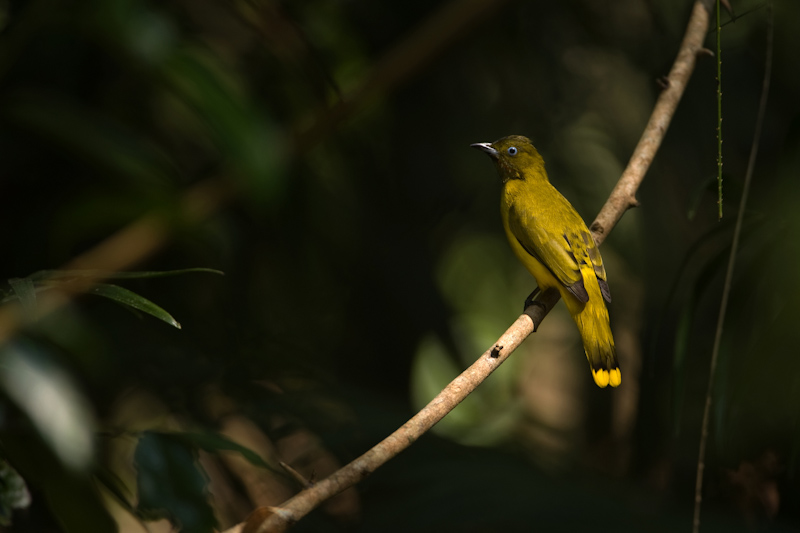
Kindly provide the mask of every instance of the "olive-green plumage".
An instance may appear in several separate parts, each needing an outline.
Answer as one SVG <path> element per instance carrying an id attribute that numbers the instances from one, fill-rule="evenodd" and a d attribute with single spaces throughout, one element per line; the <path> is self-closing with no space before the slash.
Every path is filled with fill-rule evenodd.
<path id="1" fill-rule="evenodd" d="M 601 256 L 591 234 L 580 216 L 571 205 L 549 182 L 542 157 L 527 138 L 520 136 L 508 136 L 492 143 L 481 143 L 471 145 L 485 152 L 494 160 L 503 184 L 501 203 L 501 214 L 506 234 L 513 250 L 536 280 L 541 290 L 553 287 L 558 289 L 579 329 L 595 382 L 600 387 L 620 385 L 621 379 L 605 301 L 612 301 Z"/>

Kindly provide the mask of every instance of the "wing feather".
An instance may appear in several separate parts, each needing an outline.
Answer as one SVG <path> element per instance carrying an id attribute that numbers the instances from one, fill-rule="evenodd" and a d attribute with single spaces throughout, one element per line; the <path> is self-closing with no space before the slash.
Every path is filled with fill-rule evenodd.
<path id="1" fill-rule="evenodd" d="M 587 228 L 582 234 L 583 239 L 596 276 L 598 280 L 603 298 L 610 303 L 611 299 L 610 289 L 607 280 L 605 269 L 603 263 L 602 257 L 591 233 L 590 234 Z"/>
<path id="2" fill-rule="evenodd" d="M 549 233 L 543 228 L 544 224 L 537 224 L 536 216 L 529 213 L 519 213 L 513 206 L 509 211 L 509 228 L 524 250 L 548 269 L 552 275 L 580 301 L 586 303 L 589 299 L 581 269 L 581 265 L 590 265 L 599 283 L 603 298 L 610 302 L 611 298 L 605 271 L 599 251 L 590 233 L 581 220 L 582 231 L 555 235 Z"/>

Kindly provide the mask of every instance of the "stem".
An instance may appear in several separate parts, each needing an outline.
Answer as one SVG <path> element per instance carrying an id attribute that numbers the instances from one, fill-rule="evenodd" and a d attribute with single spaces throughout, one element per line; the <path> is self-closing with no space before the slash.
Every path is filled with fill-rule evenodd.
<path id="1" fill-rule="evenodd" d="M 724 284 L 711 358 L 710 369 L 704 412 L 703 416 L 697 464 L 693 526 L 693 533 L 699 533 L 700 515 L 702 499 L 703 477 L 705 466 L 705 457 L 708 439 L 713 390 L 723 328 L 733 276 L 735 260 L 739 244 L 744 215 L 758 151 L 766 108 L 771 76 L 774 33 L 772 3 L 768 4 L 768 24 L 765 69 L 754 135 L 744 182 L 744 186 L 736 221 L 731 249 Z"/>
<path id="2" fill-rule="evenodd" d="M 721 65 L 721 35 L 720 12 L 720 0 L 716 0 L 716 46 L 717 86 L 717 147 L 718 151 L 717 164 L 718 175 L 717 179 L 718 183 L 718 219 L 721 219 L 723 215 L 723 180 L 722 171 L 723 165 L 722 142 L 722 91 L 721 76 L 722 72 Z"/>

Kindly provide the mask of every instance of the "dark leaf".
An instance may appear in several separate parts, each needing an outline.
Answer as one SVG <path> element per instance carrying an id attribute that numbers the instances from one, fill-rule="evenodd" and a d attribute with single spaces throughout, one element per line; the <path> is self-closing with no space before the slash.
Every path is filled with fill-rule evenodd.
<path id="1" fill-rule="evenodd" d="M 211 273 L 221 275 L 225 275 L 222 271 L 209 268 L 198 267 L 193 268 L 165 271 L 147 271 L 125 272 L 110 272 L 90 270 L 41 270 L 28 277 L 35 281 L 66 279 L 89 278 L 112 279 L 139 279 L 154 278 L 174 276 L 192 273 Z"/>
<path id="2" fill-rule="evenodd" d="M 138 512 L 144 519 L 151 519 L 167 517 L 179 524 L 181 531 L 202 533 L 213 531 L 215 524 L 213 513 L 208 503 L 206 490 L 207 480 L 203 471 L 197 462 L 196 453 L 182 438 L 167 433 L 143 432 L 139 440 L 134 457 L 137 473 L 138 497 Z"/>
<path id="3" fill-rule="evenodd" d="M 283 474 L 282 471 L 271 466 L 260 456 L 251 450 L 217 433 L 183 433 L 175 435 L 175 438 L 182 438 L 187 444 L 191 444 L 205 451 L 213 453 L 220 451 L 232 451 L 239 452 L 247 461 L 256 466 L 268 469 L 273 472 Z"/>
<path id="4" fill-rule="evenodd" d="M 105 297 L 151 315 L 179 329 L 181 328 L 180 324 L 167 312 L 164 309 L 143 297 L 127 289 L 115 285 L 105 284 L 100 284 L 90 288 L 89 293 Z"/>

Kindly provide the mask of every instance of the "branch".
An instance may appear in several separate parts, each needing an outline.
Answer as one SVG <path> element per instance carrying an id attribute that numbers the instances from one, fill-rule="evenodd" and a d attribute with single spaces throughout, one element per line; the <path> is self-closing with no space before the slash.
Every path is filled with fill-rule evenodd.
<path id="1" fill-rule="evenodd" d="M 534 324 L 526 315 L 522 315 L 498 340 L 492 348 L 488 350 L 472 365 L 449 384 L 424 408 L 397 430 L 364 454 L 322 481 L 303 491 L 280 506 L 272 509 L 272 514 L 257 527 L 248 523 L 245 530 L 261 533 L 283 531 L 326 500 L 362 480 L 383 464 L 407 448 L 451 411 L 496 369 L 521 343 L 534 329 Z M 552 288 L 538 299 L 548 309 L 558 301 L 558 292 Z M 539 310 L 539 322 L 546 312 L 541 306 L 531 306 Z"/>
<path id="2" fill-rule="evenodd" d="M 303 491 L 278 507 L 270 509 L 271 513 L 265 520 L 260 513 L 250 520 L 245 527 L 249 531 L 261 533 L 278 533 L 284 531 L 326 500 L 362 480 L 413 443 L 462 401 L 502 363 L 541 322 L 559 299 L 558 291 L 551 289 L 539 295 L 536 300 L 540 305 L 531 305 L 512 325 L 478 360 L 450 383 L 425 407 L 401 427 L 364 454 L 314 486 Z M 591 227 L 596 240 L 600 245 L 628 208 L 637 205 L 635 194 L 662 141 L 696 63 L 696 58 L 703 50 L 703 41 L 708 30 L 709 12 L 704 6 L 703 0 L 697 0 L 678 54 L 642 136 L 625 171 Z M 241 524 L 228 531 L 240 531 Z"/>

